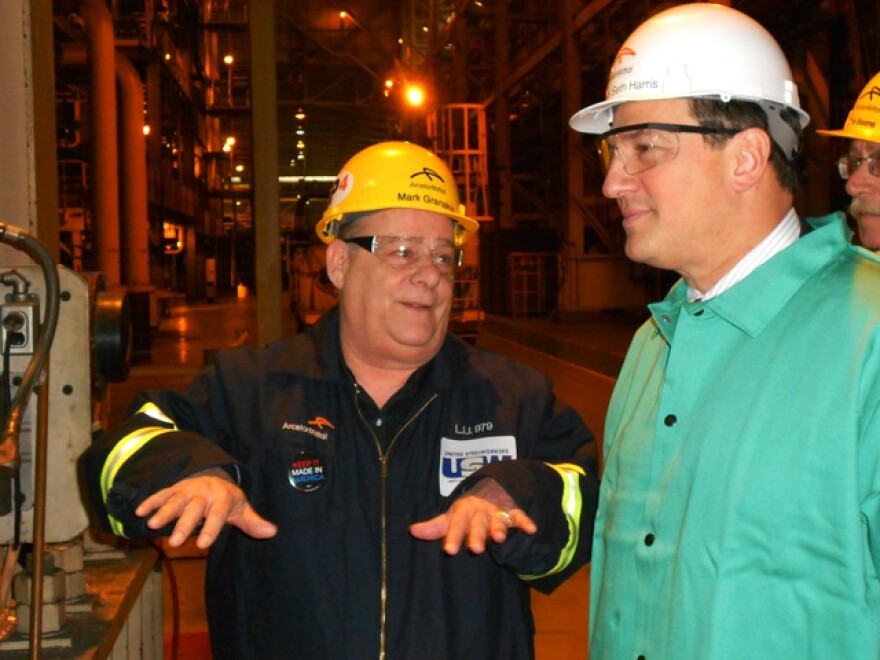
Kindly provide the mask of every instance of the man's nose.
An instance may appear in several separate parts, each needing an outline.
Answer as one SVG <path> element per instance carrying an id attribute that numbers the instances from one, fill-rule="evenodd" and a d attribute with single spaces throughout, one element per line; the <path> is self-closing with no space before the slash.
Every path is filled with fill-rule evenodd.
<path id="1" fill-rule="evenodd" d="M 880 190 L 880 178 L 870 173 L 869 169 L 870 161 L 863 161 L 856 169 L 847 180 L 845 188 L 850 196 L 856 196 L 870 189 L 875 189 Z"/>
<path id="2" fill-rule="evenodd" d="M 443 275 L 439 266 L 435 263 L 434 258 L 430 251 L 426 249 L 423 251 L 419 251 L 417 260 L 415 262 L 416 269 L 415 276 L 429 284 L 433 284 L 442 279 Z"/>
<path id="3" fill-rule="evenodd" d="M 602 191 L 604 196 L 610 199 L 614 199 L 619 197 L 626 191 L 632 188 L 635 181 L 635 177 L 627 172 L 622 157 L 615 155 L 611 160 L 608 167 L 602 187 Z"/>

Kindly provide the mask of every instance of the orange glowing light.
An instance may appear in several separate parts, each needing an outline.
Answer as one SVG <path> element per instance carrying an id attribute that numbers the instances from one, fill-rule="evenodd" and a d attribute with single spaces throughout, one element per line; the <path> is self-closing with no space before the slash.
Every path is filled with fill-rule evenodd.
<path id="1" fill-rule="evenodd" d="M 406 99 L 410 106 L 417 107 L 421 106 L 425 100 L 425 92 L 419 85 L 410 85 L 406 91 Z"/>

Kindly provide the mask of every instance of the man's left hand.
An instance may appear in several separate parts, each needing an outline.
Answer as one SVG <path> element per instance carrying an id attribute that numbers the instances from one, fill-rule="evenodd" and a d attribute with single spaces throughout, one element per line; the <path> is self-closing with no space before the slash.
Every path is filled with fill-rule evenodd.
<path id="1" fill-rule="evenodd" d="M 450 555 L 457 554 L 465 542 L 469 550 L 476 554 L 484 553 L 489 538 L 496 543 L 503 543 L 507 538 L 510 529 L 515 528 L 532 535 L 537 531 L 536 523 L 521 509 L 517 508 L 515 502 L 494 479 L 486 478 L 481 480 L 464 496 L 456 500 L 446 512 L 428 520 L 410 525 L 410 532 L 416 538 L 430 541 L 443 539 L 443 550 Z"/>

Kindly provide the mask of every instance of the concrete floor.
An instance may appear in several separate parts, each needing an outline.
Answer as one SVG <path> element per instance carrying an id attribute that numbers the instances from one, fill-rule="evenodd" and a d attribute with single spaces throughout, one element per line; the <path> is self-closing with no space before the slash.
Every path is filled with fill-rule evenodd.
<path id="1" fill-rule="evenodd" d="M 577 409 L 600 440 L 606 406 L 624 354 L 639 319 L 606 315 L 565 322 L 555 322 L 543 319 L 491 317 L 482 325 L 477 344 L 535 366 L 552 377 L 558 395 Z M 256 322 L 254 298 L 222 300 L 216 303 L 174 308 L 151 334 L 150 352 L 136 353 L 128 382 L 111 386 L 105 404 L 108 423 L 118 420 L 137 390 L 155 387 L 184 387 L 216 349 L 254 339 Z M 166 548 L 169 558 L 165 581 L 166 658 L 210 659 L 203 605 L 204 557 L 192 544 L 175 551 Z M 548 597 L 533 591 L 533 609 L 536 622 L 536 647 L 538 660 L 582 660 L 587 657 L 587 636 L 589 567 L 578 572 Z M 285 331 L 294 332 L 294 320 L 285 312 Z"/>

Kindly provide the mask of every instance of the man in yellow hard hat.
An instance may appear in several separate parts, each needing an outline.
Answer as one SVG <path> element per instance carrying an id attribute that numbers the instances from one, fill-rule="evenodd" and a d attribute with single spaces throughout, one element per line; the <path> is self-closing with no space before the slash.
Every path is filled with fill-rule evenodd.
<path id="1" fill-rule="evenodd" d="M 455 273 L 463 244 L 478 227 L 461 206 L 453 174 L 438 156 L 409 142 L 384 142 L 357 153 L 343 168 L 317 233 L 327 244 L 327 272 L 339 291 L 339 305 L 304 333 L 259 350 L 247 347 L 223 351 L 187 392 L 149 392 L 136 400 L 134 417 L 101 440 L 88 455 L 97 508 L 109 527 L 130 538 L 169 533 L 172 547 L 196 532 L 198 547 L 210 548 L 205 599 L 215 658 L 349 658 L 526 659 L 534 657 L 529 586 L 548 591 L 588 560 L 598 485 L 593 437 L 578 415 L 555 399 L 548 379 L 535 370 L 466 344 L 447 333 Z"/>
<path id="2" fill-rule="evenodd" d="M 848 211 L 856 219 L 858 227 L 858 241 L 865 247 L 875 251 L 880 250 L 880 72 L 878 72 L 862 90 L 848 116 L 845 125 L 840 130 L 816 130 L 821 135 L 849 138 L 850 142 L 847 154 L 837 160 L 838 173 L 846 183 L 846 190 L 852 199 Z"/>

